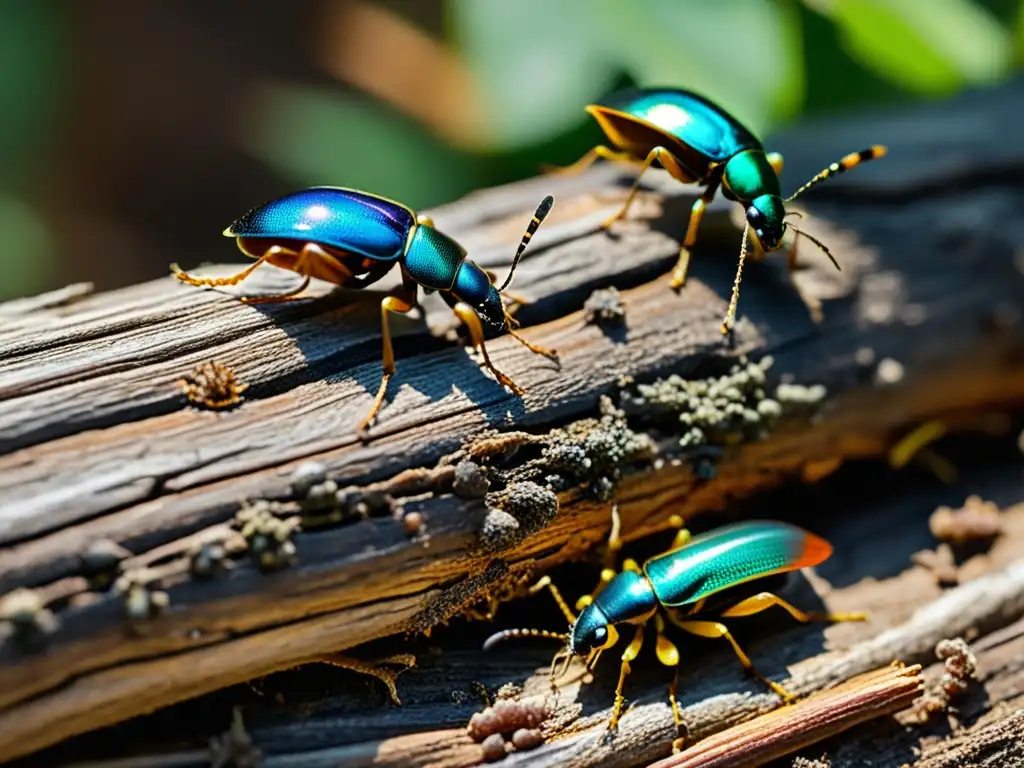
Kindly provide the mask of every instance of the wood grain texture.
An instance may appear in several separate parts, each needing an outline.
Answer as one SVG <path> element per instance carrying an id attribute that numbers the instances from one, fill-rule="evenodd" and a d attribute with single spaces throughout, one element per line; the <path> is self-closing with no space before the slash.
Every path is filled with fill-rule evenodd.
<path id="1" fill-rule="evenodd" d="M 117 768 L 116 756 L 134 768 L 205 764 L 210 758 L 203 745 L 230 722 L 232 707 L 240 706 L 250 738 L 268 766 L 476 766 L 482 752 L 464 731 L 472 713 L 483 709 L 476 685 L 493 691 L 508 681 L 523 685 L 523 701 L 545 701 L 574 719 L 569 728 L 541 748 L 508 756 L 502 765 L 643 765 L 668 755 L 675 733 L 666 699 L 669 676 L 648 647 L 636 662 L 625 689 L 630 709 L 613 739 L 604 734 L 617 675 L 616 658 L 602 659 L 592 682 L 580 686 L 578 669 L 570 670 L 554 700 L 548 691 L 548 663 L 553 650 L 547 643 L 511 643 L 498 652 L 482 653 L 479 645 L 493 626 L 458 622 L 426 638 L 382 642 L 357 652 L 363 659 L 386 655 L 397 649 L 417 653 L 419 664 L 398 678 L 402 707 L 391 704 L 379 682 L 349 672 L 314 666 L 272 676 L 105 731 L 71 741 L 32 760 L 34 766 L 68 766 L 88 758 L 107 768 Z M 839 546 L 834 557 L 791 585 L 786 597 L 802 607 L 868 611 L 868 624 L 797 626 L 780 614 L 734 621 L 731 628 L 762 671 L 806 695 L 898 659 L 925 665 L 927 686 L 938 683 L 942 670 L 933 650 L 940 639 L 967 636 L 978 659 L 978 677 L 955 703 L 956 726 L 940 713 L 924 725 L 886 718 L 855 728 L 803 751 L 808 758 L 827 753 L 836 768 L 855 768 L 870 754 L 883 766 L 915 762 L 914 749 L 935 756 L 968 748 L 961 735 L 1000 721 L 1024 704 L 1024 580 L 1024 505 L 1015 502 L 1002 513 L 1003 533 L 989 550 L 964 562 L 959 586 L 943 590 L 925 568 L 910 564 L 913 550 L 934 545 L 927 527 L 927 514 L 938 503 L 974 492 L 999 501 L 1022 498 L 1017 465 L 968 474 L 956 487 L 915 484 L 894 495 L 864 490 L 848 506 L 837 505 L 818 528 Z M 680 680 L 680 701 L 691 742 L 778 707 L 779 700 L 745 676 L 725 643 L 675 636 L 685 657 Z M 559 616 L 546 594 L 504 606 L 497 626 L 515 626 L 522 621 L 556 628 Z M 589 589 L 593 571 L 573 581 L 570 567 L 556 570 L 563 587 Z"/>
<path id="2" fill-rule="evenodd" d="M 625 527 L 633 538 L 651 532 L 673 511 L 698 519 L 735 499 L 803 477 L 816 478 L 846 459 L 879 456 L 904 432 L 922 420 L 1013 408 L 1024 400 L 1024 276 L 1013 236 L 1024 224 L 1024 193 L 1014 181 L 1024 160 L 1024 143 L 998 133 L 1008 115 L 1024 116 L 1024 86 L 1014 84 L 995 92 L 904 113 L 796 130 L 773 143 L 785 153 L 787 188 L 861 143 L 887 143 L 890 156 L 808 196 L 807 230 L 827 241 L 844 268 L 840 274 L 806 248 L 802 285 L 825 299 L 826 323 L 814 327 L 776 259 L 747 268 L 734 347 L 717 330 L 732 280 L 738 237 L 728 205 L 716 204 L 706 219 L 688 286 L 678 297 L 663 277 L 675 258 L 693 191 L 656 178 L 633 216 L 608 235 L 597 228 L 626 193 L 620 170 L 604 167 L 574 179 L 542 178 L 479 193 L 429 213 L 483 265 L 502 270 L 536 202 L 549 191 L 559 200 L 518 272 L 515 289 L 533 301 L 519 313 L 528 339 L 560 350 L 560 366 L 531 354 L 507 337 L 489 344 L 493 360 L 528 390 L 521 401 L 500 390 L 462 347 L 444 339 L 453 326 L 450 313 L 427 300 L 426 323 L 396 319 L 398 371 L 380 420 L 365 443 L 352 431 L 372 399 L 380 375 L 378 302 L 347 292 L 325 292 L 313 301 L 266 308 L 242 305 L 223 293 L 189 288 L 169 278 L 93 296 L 80 289 L 4 309 L 0 343 L 0 593 L 24 586 L 83 597 L 58 611 L 60 625 L 43 650 L 29 653 L 9 641 L 0 648 L 0 760 L 40 748 L 62 738 L 405 629 L 434 601 L 471 575 L 481 590 L 513 566 L 548 568 L 599 541 L 608 529 L 607 505 L 565 494 L 557 520 L 498 558 L 474 553 L 482 504 L 445 493 L 395 493 L 406 511 L 420 511 L 429 522 L 429 546 L 409 538 L 389 517 L 297 534 L 298 564 L 271 577 L 242 561 L 222 580 L 198 583 L 173 563 L 198 535 L 219 533 L 245 498 L 287 498 L 290 472 L 304 459 L 321 461 L 339 486 L 364 489 L 438 462 L 490 429 L 542 431 L 595 413 L 599 396 L 616 392 L 623 377 L 645 380 L 672 372 L 692 374 L 744 353 L 774 355 L 776 371 L 829 389 L 829 403 L 819 422 L 792 424 L 768 440 L 730 448 L 710 483 L 671 463 L 627 477 L 618 491 Z M 138 633 L 127 633 L 121 597 L 83 590 L 80 555 L 97 539 L 111 539 L 133 553 L 135 565 L 156 566 L 172 607 Z M 210 358 L 231 366 L 250 387 L 239 409 L 214 414 L 187 408 L 174 382 Z M 593 289 L 612 284 L 622 287 L 628 326 L 614 333 L 583 323 L 580 307 Z M 863 351 L 900 361 L 904 374 L 900 382 L 881 388 L 863 363 Z M 269 290 L 292 283 L 294 276 L 267 268 L 257 282 Z M 1000 134 L 998 165 L 980 135 Z"/>

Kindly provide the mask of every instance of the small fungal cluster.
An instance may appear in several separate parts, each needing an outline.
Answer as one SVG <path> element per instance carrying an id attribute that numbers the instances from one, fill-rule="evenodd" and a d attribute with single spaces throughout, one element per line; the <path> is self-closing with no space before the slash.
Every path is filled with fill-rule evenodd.
<path id="1" fill-rule="evenodd" d="M 926 723 L 934 713 L 948 711 L 952 701 L 966 693 L 970 679 L 976 676 L 976 658 L 965 640 L 961 638 L 940 640 L 935 649 L 936 657 L 944 663 L 944 672 L 938 684 L 926 692 L 914 702 L 912 713 L 919 723 Z"/>
<path id="2" fill-rule="evenodd" d="M 209 751 L 211 768 L 226 768 L 230 766 L 237 768 L 257 768 L 263 764 L 263 757 L 261 752 L 245 729 L 240 709 L 236 707 L 233 711 L 231 724 L 228 730 L 218 736 L 211 738 L 208 745 Z"/>
<path id="3" fill-rule="evenodd" d="M 962 546 L 971 542 L 989 542 L 997 537 L 1002 531 L 1002 518 L 1000 509 L 996 504 L 984 500 L 978 496 L 972 495 L 967 498 L 961 508 L 955 509 L 945 506 L 938 507 L 929 518 L 929 528 L 936 538 L 955 547 Z"/>
<path id="4" fill-rule="evenodd" d="M 472 716 L 467 727 L 467 735 L 481 745 L 483 759 L 488 762 L 500 760 L 513 751 L 525 751 L 538 747 L 545 739 L 539 727 L 552 715 L 550 709 L 542 702 L 527 702 L 509 698 L 500 698 L 490 706 Z"/>
<path id="5" fill-rule="evenodd" d="M 455 469 L 454 492 L 464 498 L 480 498 L 492 487 L 506 488 L 515 483 L 529 482 L 560 492 L 579 487 L 592 497 L 607 500 L 628 466 L 651 461 L 657 456 L 657 447 L 647 434 L 634 431 L 628 425 L 625 413 L 614 405 L 610 397 L 602 396 L 599 403 L 600 417 L 579 420 L 541 435 L 516 432 L 495 435 L 480 439 L 468 447 Z"/>
<path id="6" fill-rule="evenodd" d="M 594 290 L 583 305 L 584 320 L 587 324 L 607 326 L 620 325 L 625 322 L 625 310 L 622 304 L 620 292 L 614 286 L 607 288 Z"/>
<path id="7" fill-rule="evenodd" d="M 59 624 L 53 613 L 47 608 L 39 594 L 34 590 L 19 588 L 8 593 L 0 599 L 0 638 L 6 635 L 12 635 L 15 641 L 27 647 L 37 647 L 45 643 L 46 638 L 58 629 Z"/>
<path id="8" fill-rule="evenodd" d="M 941 543 L 933 550 L 923 550 L 912 554 L 912 561 L 928 570 L 940 586 L 953 586 L 959 583 L 961 565 L 973 555 L 978 554 L 989 546 L 1002 532 L 1003 522 L 1002 513 L 997 505 L 974 495 L 968 497 L 960 508 L 956 509 L 946 506 L 939 506 L 929 518 L 929 530 Z"/>
<path id="9" fill-rule="evenodd" d="M 222 544 L 215 542 L 206 542 L 192 548 L 189 553 L 189 570 L 193 577 L 202 580 L 209 580 L 227 571 L 229 564 L 227 552 Z"/>
<path id="10" fill-rule="evenodd" d="M 485 471 L 481 465 L 469 459 L 465 459 L 456 464 L 452 489 L 457 496 L 468 499 L 475 498 L 483 498 L 488 493 L 491 483 Z"/>
<path id="11" fill-rule="evenodd" d="M 602 396 L 599 404 L 601 416 L 597 419 L 586 419 L 575 422 L 564 428 L 553 430 L 548 436 L 542 454 L 542 465 L 547 471 L 544 481 L 555 490 L 565 490 L 583 481 L 593 496 L 608 501 L 625 468 L 634 463 L 654 460 L 658 450 L 649 435 L 632 430 L 627 423 L 625 412 L 614 406 L 610 398 Z"/>
<path id="12" fill-rule="evenodd" d="M 155 588 L 151 585 L 149 575 L 143 570 L 127 573 L 119 578 L 114 585 L 115 592 L 122 594 L 124 598 L 124 611 L 134 629 L 139 629 L 141 623 L 154 618 L 165 612 L 170 603 L 169 596 L 166 592 Z"/>
<path id="13" fill-rule="evenodd" d="M 261 571 L 268 572 L 284 568 L 294 564 L 296 557 L 296 548 L 291 537 L 300 524 L 300 517 L 283 518 L 278 516 L 281 508 L 278 503 L 265 500 L 258 500 L 244 506 L 237 512 L 233 521 L 233 527 L 239 530 L 247 545 L 248 552 Z"/>
<path id="14" fill-rule="evenodd" d="M 91 588 L 99 590 L 105 589 L 112 585 L 121 573 L 121 563 L 132 554 L 123 547 L 108 539 L 100 539 L 92 542 L 80 555 L 80 572 L 87 580 Z"/>
<path id="15" fill-rule="evenodd" d="M 291 496 L 298 502 L 304 530 L 335 525 L 347 520 L 363 519 L 391 514 L 396 510 L 393 500 L 385 493 L 358 491 L 339 488 L 337 482 L 327 478 L 327 468 L 320 462 L 309 461 L 298 465 L 290 477 Z"/>
<path id="16" fill-rule="evenodd" d="M 819 758 L 814 759 L 798 756 L 793 759 L 792 768 L 831 768 L 831 762 L 825 754 Z"/>
<path id="17" fill-rule="evenodd" d="M 551 489 L 530 481 L 510 483 L 505 489 L 488 495 L 485 516 L 479 531 L 480 547 L 487 552 L 496 552 L 515 546 L 529 535 L 541 529 L 557 516 L 558 506 L 558 497 Z"/>
<path id="18" fill-rule="evenodd" d="M 767 356 L 757 363 L 742 359 L 724 375 L 710 378 L 689 380 L 675 374 L 648 385 L 637 385 L 635 394 L 625 396 L 624 405 L 628 413 L 659 411 L 678 416 L 680 434 L 680 447 L 724 446 L 767 437 L 785 413 L 816 407 L 825 398 L 827 391 L 822 385 L 806 386 L 783 383 L 777 387 L 772 398 L 767 393 L 767 373 L 773 364 L 773 358 Z"/>
<path id="19" fill-rule="evenodd" d="M 216 410 L 231 407 L 240 403 L 242 394 L 248 389 L 248 385 L 240 382 L 231 368 L 215 361 L 209 361 L 199 365 L 189 374 L 178 382 L 184 395 L 192 404 Z"/>

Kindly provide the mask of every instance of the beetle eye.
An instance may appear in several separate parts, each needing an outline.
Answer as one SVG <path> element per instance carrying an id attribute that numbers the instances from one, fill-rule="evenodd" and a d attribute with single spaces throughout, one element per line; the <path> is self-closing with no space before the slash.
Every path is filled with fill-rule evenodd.
<path id="1" fill-rule="evenodd" d="M 756 229 L 763 227 L 764 218 L 760 210 L 752 206 L 746 210 L 746 217 L 749 224 Z"/>
<path id="2" fill-rule="evenodd" d="M 594 632 L 595 647 L 603 647 L 607 641 L 608 635 L 607 629 L 604 627 L 598 627 Z"/>

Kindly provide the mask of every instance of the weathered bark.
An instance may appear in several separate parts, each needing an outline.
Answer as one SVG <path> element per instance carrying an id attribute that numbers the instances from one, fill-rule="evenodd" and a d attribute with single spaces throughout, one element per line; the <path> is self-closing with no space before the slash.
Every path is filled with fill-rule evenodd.
<path id="1" fill-rule="evenodd" d="M 380 371 L 377 303 L 340 292 L 308 302 L 260 309 L 166 279 L 90 297 L 75 291 L 3 308 L 0 410 L 0 591 L 30 586 L 54 601 L 59 626 L 41 650 L 27 651 L 10 637 L 0 650 L 0 760 L 38 749 L 60 739 L 315 657 L 405 630 L 426 630 L 513 573 L 556 565 L 605 537 L 608 525 L 607 503 L 564 492 L 556 520 L 510 549 L 489 554 L 478 551 L 481 502 L 453 496 L 442 459 L 494 429 L 543 433 L 568 421 L 596 415 L 599 396 L 616 393 L 622 380 L 709 370 L 742 353 L 775 355 L 774 371 L 829 388 L 820 421 L 790 424 L 766 440 L 729 447 L 709 482 L 672 460 L 628 472 L 616 493 L 629 539 L 656 530 L 672 512 L 699 519 L 733 499 L 795 479 L 818 479 L 851 458 L 880 456 L 907 430 L 927 419 L 962 420 L 985 410 L 1007 410 L 1024 401 L 1024 277 L 1012 238 L 1024 223 L 1024 194 L 1018 186 L 1024 143 L 1002 130 L 1024 114 L 1021 85 L 909 113 L 796 131 L 775 143 L 787 156 L 787 187 L 861 143 L 888 143 L 890 156 L 810 195 L 804 227 L 828 242 L 844 269 L 838 274 L 805 246 L 805 289 L 825 298 L 826 323 L 815 328 L 776 260 L 747 269 L 734 346 L 725 344 L 718 330 L 732 278 L 739 238 L 723 202 L 707 216 L 687 289 L 674 295 L 663 276 L 675 257 L 693 190 L 661 181 L 611 237 L 597 228 L 625 195 L 618 169 L 600 168 L 577 179 L 540 179 L 479 193 L 430 214 L 483 265 L 501 270 L 536 202 L 549 191 L 559 200 L 519 271 L 515 288 L 534 301 L 519 313 L 528 339 L 560 350 L 560 366 L 529 353 L 508 337 L 488 345 L 495 363 L 528 390 L 522 401 L 505 394 L 461 348 L 440 338 L 452 325 L 450 314 L 428 300 L 427 326 L 395 319 L 399 368 L 379 423 L 365 443 L 353 431 L 375 391 Z M 197 538 L 225 536 L 242 499 L 289 498 L 290 472 L 307 458 L 321 462 L 340 488 L 387 490 L 407 512 L 420 512 L 428 523 L 428 545 L 387 516 L 296 533 L 297 565 L 270 576 L 240 559 L 227 577 L 205 583 L 188 576 L 186 554 Z M 155 586 L 169 594 L 170 609 L 129 633 L 121 595 L 89 589 L 81 575 L 81 555 L 99 538 L 114 541 L 133 553 L 125 568 L 154 567 Z M 240 408 L 217 415 L 187 408 L 174 382 L 209 358 L 230 366 L 250 387 Z M 612 283 L 623 289 L 627 328 L 609 331 L 583 322 L 580 306 L 592 290 Z M 899 383 L 878 385 L 864 351 L 903 365 Z M 672 429 L 638 414 L 637 430 L 650 430 L 672 457 Z M 265 269 L 263 284 L 288 284 L 293 277 Z"/>
<path id="2" fill-rule="evenodd" d="M 123 727 L 70 741 L 32 765 L 64 765 L 67 759 L 97 759 L 104 768 L 122 768 L 104 759 L 137 754 L 123 768 L 152 768 L 205 764 L 210 758 L 204 742 L 228 725 L 232 706 L 240 707 L 248 734 L 267 766 L 472 766 L 480 763 L 482 749 L 465 734 L 470 715 L 482 709 L 479 685 L 493 691 L 506 682 L 522 683 L 524 702 L 546 702 L 574 722 L 541 748 L 508 756 L 502 765 L 634 766 L 666 756 L 676 735 L 666 698 L 670 674 L 647 648 L 634 665 L 626 687 L 629 708 L 614 739 L 604 734 L 617 676 L 617 657 L 601 659 L 592 683 L 580 686 L 578 667 L 561 679 L 557 699 L 549 694 L 547 675 L 552 646 L 542 642 L 510 643 L 496 652 L 481 653 L 480 642 L 493 626 L 461 623 L 439 629 L 431 638 L 382 643 L 356 652 L 366 659 L 401 650 L 417 653 L 419 663 L 397 679 L 403 706 L 391 705 L 381 683 L 349 673 L 311 666 L 234 688 L 214 701 L 188 703 Z M 977 657 L 978 675 L 952 704 L 956 727 L 940 712 L 924 725 L 913 721 L 909 712 L 856 727 L 802 751 L 808 758 L 828 754 L 835 768 L 860 766 L 868 753 L 884 766 L 915 762 L 914 749 L 931 760 L 969 748 L 959 729 L 981 730 L 1006 718 L 1024 703 L 1024 559 L 1024 504 L 1016 503 L 1001 514 L 1002 534 L 989 549 L 962 562 L 959 586 L 942 589 L 928 569 L 910 564 L 916 549 L 934 545 L 925 518 L 939 501 L 963 498 L 967 488 L 991 499 L 1022 499 L 1018 467 L 969 474 L 957 487 L 910 488 L 880 503 L 869 492 L 850 506 L 837 505 L 817 527 L 838 546 L 835 556 L 785 595 L 798 605 L 839 611 L 866 610 L 869 623 L 797 626 L 781 613 L 731 622 L 732 629 L 761 670 L 803 696 L 897 660 L 925 665 L 928 691 L 941 681 L 942 664 L 935 661 L 935 646 L 945 638 L 966 637 Z M 780 705 L 757 681 L 748 681 L 725 643 L 698 639 L 681 643 L 680 703 L 691 743 Z M 555 628 L 559 617 L 545 594 L 504 606 L 497 622 L 503 627 L 525 622 Z M 1011 717 L 989 735 L 1003 734 L 1001 747 L 1008 756 L 1019 746 L 1005 738 L 1009 727 L 1020 740 L 1020 724 Z M 568 583 L 569 594 L 589 588 L 592 575 L 578 574 L 586 583 Z"/>

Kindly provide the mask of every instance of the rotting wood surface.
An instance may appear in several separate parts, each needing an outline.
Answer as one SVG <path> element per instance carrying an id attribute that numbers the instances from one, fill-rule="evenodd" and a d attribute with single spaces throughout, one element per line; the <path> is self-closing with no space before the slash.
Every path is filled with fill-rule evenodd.
<path id="1" fill-rule="evenodd" d="M 762 671 L 804 696 L 898 659 L 926 666 L 926 689 L 939 683 L 943 664 L 936 662 L 935 647 L 943 638 L 966 637 L 977 659 L 977 676 L 948 713 L 938 712 L 926 723 L 915 722 L 908 711 L 861 725 L 802 750 L 807 758 L 828 754 L 832 768 L 857 768 L 868 755 L 879 765 L 914 764 L 919 754 L 923 765 L 956 765 L 951 755 L 1004 755 L 1011 766 L 1021 743 L 1020 707 L 1024 706 L 1024 525 L 1019 457 L 1009 463 L 965 474 L 957 486 L 918 482 L 895 494 L 865 488 L 849 505 L 838 504 L 816 528 L 838 545 L 835 555 L 783 594 L 799 606 L 840 611 L 867 610 L 869 623 L 797 626 L 780 613 L 731 622 L 732 629 Z M 466 768 L 480 764 L 483 749 L 465 733 L 471 713 L 481 711 L 480 685 L 492 692 L 507 682 L 523 685 L 522 703 L 547 703 L 556 719 L 568 717 L 569 729 L 553 728 L 553 739 L 535 750 L 511 753 L 501 766 L 640 766 L 668 755 L 675 733 L 666 699 L 669 673 L 646 647 L 625 686 L 629 708 L 615 737 L 605 734 L 617 673 L 616 656 L 601 660 L 592 682 L 581 686 L 578 666 L 561 679 L 558 697 L 551 697 L 546 673 L 553 648 L 545 642 L 509 643 L 498 652 L 482 653 L 479 644 L 492 627 L 475 623 L 446 626 L 430 637 L 378 644 L 356 652 L 365 659 L 399 650 L 415 652 L 420 662 L 398 678 L 402 707 L 390 703 L 381 683 L 346 671 L 310 667 L 275 675 L 108 730 L 75 739 L 34 759 L 31 765 L 48 766 L 107 768 L 160 768 L 209 764 L 206 741 L 228 725 L 233 707 L 239 707 L 251 749 L 261 753 L 264 767 L 435 766 Z M 779 706 L 779 700 L 744 675 L 726 643 L 675 636 L 683 655 L 679 699 L 691 743 Z M 1001 533 L 991 546 L 961 560 L 958 585 L 942 588 L 931 571 L 910 561 L 914 550 L 936 546 L 926 522 L 935 505 L 973 493 L 1007 506 L 1001 515 Z M 557 626 L 558 614 L 547 594 L 503 606 L 499 626 L 515 626 L 524 619 L 540 626 Z M 588 590 L 595 574 L 578 574 L 585 583 L 568 586 Z M 829 494 L 849 483 L 828 480 L 824 488 Z M 133 754 L 132 763 L 109 762 Z M 789 758 L 772 768 L 791 768 Z M 966 736 L 980 733 L 975 745 Z"/>
<path id="2" fill-rule="evenodd" d="M 528 390 L 522 401 L 506 395 L 462 348 L 439 338 L 452 325 L 449 315 L 428 302 L 428 326 L 395 319 L 399 370 L 379 422 L 365 443 L 352 431 L 370 402 L 380 374 L 378 303 L 341 293 L 294 305 L 258 309 L 166 279 L 92 297 L 75 290 L 3 310 L 0 409 L 0 591 L 29 586 L 73 604 L 56 611 L 59 625 L 43 651 L 27 652 L 11 641 L 0 648 L 0 760 L 192 696 L 402 630 L 423 629 L 516 568 L 552 566 L 601 539 L 608 529 L 607 504 L 565 493 L 557 520 L 499 557 L 475 552 L 482 502 L 457 498 L 430 472 L 425 482 L 399 473 L 437 466 L 441 459 L 491 429 L 544 429 L 595 414 L 599 395 L 615 393 L 622 379 L 697 372 L 742 353 L 774 355 L 774 372 L 828 387 L 829 399 L 815 424 L 793 423 L 767 440 L 730 448 L 707 483 L 671 462 L 626 476 L 617 493 L 628 535 L 652 532 L 671 512 L 698 518 L 736 498 L 795 479 L 815 480 L 850 458 L 881 455 L 904 431 L 927 419 L 1014 408 L 1024 399 L 1024 277 L 1012 234 L 1020 229 L 1024 194 L 1015 183 L 1024 153 L 1000 128 L 1024 113 L 1024 86 L 1016 85 L 929 108 L 795 131 L 772 144 L 785 153 L 787 188 L 860 143 L 888 143 L 890 156 L 808 196 L 806 230 L 826 240 L 844 268 L 840 274 L 805 246 L 805 288 L 825 298 L 826 323 L 815 328 L 776 260 L 746 270 L 735 346 L 727 347 L 718 330 L 732 278 L 739 237 L 722 204 L 708 216 L 687 288 L 677 297 L 664 276 L 675 257 L 691 198 L 689 189 L 662 182 L 609 237 L 597 227 L 625 196 L 619 170 L 602 167 L 576 179 L 540 179 L 478 193 L 430 214 L 484 266 L 502 270 L 535 203 L 549 191 L 559 200 L 518 272 L 515 289 L 534 301 L 519 313 L 527 338 L 560 350 L 560 368 L 504 338 L 489 345 L 494 362 Z M 383 488 L 429 522 L 429 544 L 413 539 L 389 516 L 294 535 L 298 564 L 271 576 L 240 560 L 226 578 L 204 583 L 190 579 L 180 558 L 200 535 L 222 536 L 243 498 L 287 498 L 292 469 L 314 458 L 342 488 Z M 116 542 L 133 554 L 128 567 L 153 565 L 171 608 L 128 633 L 121 596 L 85 591 L 79 556 L 99 538 Z M 212 414 L 187 408 L 175 382 L 210 358 L 231 367 L 249 387 L 240 409 Z M 614 284 L 623 289 L 627 326 L 618 332 L 584 324 L 579 307 L 594 288 Z M 884 387 L 874 381 L 879 360 L 898 360 L 903 377 Z M 266 269 L 265 284 L 290 284 L 293 277 Z M 436 601 L 469 575 L 455 603 Z"/>

